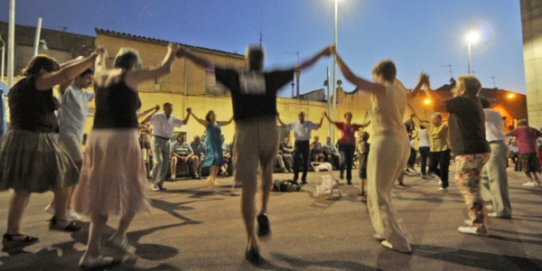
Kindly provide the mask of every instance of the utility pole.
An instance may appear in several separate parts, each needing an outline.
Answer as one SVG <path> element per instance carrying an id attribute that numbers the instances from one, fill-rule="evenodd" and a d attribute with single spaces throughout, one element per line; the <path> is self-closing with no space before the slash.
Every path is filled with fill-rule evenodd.
<path id="1" fill-rule="evenodd" d="M 14 57 L 15 33 L 15 0 L 10 0 L 9 5 L 9 15 L 8 38 L 8 65 L 7 70 L 8 82 L 8 86 L 10 89 L 13 83 L 14 63 Z"/>

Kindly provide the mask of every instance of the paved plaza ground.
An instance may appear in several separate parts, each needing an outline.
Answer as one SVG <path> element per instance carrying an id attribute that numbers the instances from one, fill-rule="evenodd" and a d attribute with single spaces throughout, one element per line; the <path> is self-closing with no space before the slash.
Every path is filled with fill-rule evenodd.
<path id="1" fill-rule="evenodd" d="M 438 182 L 423 180 L 418 177 L 406 177 L 407 188 L 395 187 L 393 193 L 394 204 L 413 243 L 413 255 L 407 255 L 385 249 L 372 238 L 373 232 L 366 207 L 357 195 L 357 186 L 341 186 L 342 199 L 334 201 L 313 198 L 317 173 L 309 173 L 309 183 L 302 192 L 272 194 L 269 213 L 272 229 L 272 239 L 261 243 L 261 252 L 267 263 L 257 269 L 244 260 L 245 236 L 239 206 L 240 198 L 229 194 L 232 178 L 221 179 L 221 187 L 209 187 L 205 180 L 181 180 L 166 183 L 167 193 L 150 192 L 154 208 L 151 214 L 137 216 L 132 225 L 129 239 L 137 247 L 137 257 L 109 270 L 358 270 L 542 270 L 542 188 L 528 189 L 521 186 L 525 180 L 522 174 L 509 171 L 511 200 L 513 205 L 513 220 L 490 219 L 490 237 L 465 236 L 455 230 L 464 220 L 464 206 L 458 190 L 453 186 L 447 193 L 437 192 Z M 24 252 L 11 255 L 0 251 L 0 270 L 77 270 L 77 263 L 83 252 L 88 230 L 88 222 L 80 233 L 70 234 L 48 231 L 49 214 L 43 212 L 44 207 L 51 199 L 52 193 L 32 195 L 23 223 L 25 231 L 40 238 L 42 242 L 26 248 Z M 0 232 L 5 232 L 9 192 L 1 192 L 0 197 Z M 276 179 L 290 177 L 285 174 L 275 174 Z M 113 232 L 110 227 L 106 232 L 106 238 Z M 106 253 L 119 253 L 107 248 Z M 116 220 L 111 218 L 110 225 L 115 225 Z"/>

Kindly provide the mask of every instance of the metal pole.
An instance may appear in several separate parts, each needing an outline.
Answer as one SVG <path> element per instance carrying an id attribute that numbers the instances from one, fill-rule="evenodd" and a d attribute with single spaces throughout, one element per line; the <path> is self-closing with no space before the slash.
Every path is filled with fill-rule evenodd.
<path id="1" fill-rule="evenodd" d="M 0 42 L 2 43 L 1 60 L 0 77 L 0 81 L 2 81 L 3 83 L 5 72 L 4 74 L 5 64 L 5 41 L 0 37 Z"/>
<path id="2" fill-rule="evenodd" d="M 337 62 L 337 58 L 338 57 L 334 56 L 333 69 L 333 96 L 332 103 L 333 113 L 330 117 L 335 118 L 336 112 L 336 104 L 337 94 L 336 81 L 337 83 L 336 76 Z M 337 31 L 338 29 L 338 0 L 335 0 L 334 19 L 334 43 L 337 49 L 338 45 Z M 334 143 L 335 141 L 335 130 L 333 130 L 332 137 Z"/>
<path id="3" fill-rule="evenodd" d="M 8 87 L 11 88 L 13 82 L 14 62 L 14 49 L 15 41 L 14 43 L 15 35 L 15 0 L 10 0 L 9 11 L 9 16 L 8 39 L 8 65 L 7 69 L 8 83 Z"/>
<path id="4" fill-rule="evenodd" d="M 468 42 L 468 73 L 470 76 L 471 72 L 471 44 L 472 43 Z"/>
<path id="5" fill-rule="evenodd" d="M 188 71 L 187 62 L 187 58 L 184 58 L 184 95 L 183 112 L 186 112 L 187 106 L 188 88 Z"/>
<path id="6" fill-rule="evenodd" d="M 37 56 L 38 55 L 40 38 L 41 34 L 42 23 L 42 19 L 43 18 L 39 17 L 37 23 L 36 31 L 35 35 L 34 46 L 33 56 Z"/>
<path id="7" fill-rule="evenodd" d="M 327 94 L 328 100 L 327 98 L 327 103 L 328 109 L 327 107 L 328 113 L 329 114 L 331 114 L 331 105 L 330 86 L 330 72 L 329 65 L 326 70 L 326 77 L 327 75 L 326 81 L 327 79 L 327 86 L 326 84 L 327 90 Z M 332 132 L 332 127 L 330 124 L 328 127 L 328 136 L 330 136 L 331 138 Z"/>

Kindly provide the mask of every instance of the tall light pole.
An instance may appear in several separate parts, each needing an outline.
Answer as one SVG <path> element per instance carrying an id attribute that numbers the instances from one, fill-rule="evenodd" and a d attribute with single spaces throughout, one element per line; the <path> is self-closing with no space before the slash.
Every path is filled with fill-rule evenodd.
<path id="1" fill-rule="evenodd" d="M 468 74 L 472 74 L 471 63 L 471 49 L 472 45 L 477 43 L 480 39 L 480 35 L 477 31 L 471 30 L 466 34 L 465 38 L 467 43 L 468 55 Z"/>
<path id="2" fill-rule="evenodd" d="M 7 72 L 8 80 L 8 87 L 12 88 L 11 87 L 13 82 L 14 70 L 14 51 L 15 40 L 14 42 L 15 36 L 15 0 L 10 0 L 9 5 L 9 15 L 8 38 L 8 54 L 7 58 L 8 62 Z"/>
<path id="3" fill-rule="evenodd" d="M 332 117 L 335 118 L 336 112 L 337 90 L 336 86 L 337 82 L 336 72 L 337 68 L 337 57 L 338 56 L 334 55 L 333 68 L 333 93 L 332 106 L 333 110 Z M 338 1 L 340 0 L 334 0 L 334 5 L 335 3 L 334 10 L 334 44 L 337 49 L 338 45 Z M 333 132 L 332 137 L 333 138 L 333 142 L 335 142 L 335 132 Z"/>

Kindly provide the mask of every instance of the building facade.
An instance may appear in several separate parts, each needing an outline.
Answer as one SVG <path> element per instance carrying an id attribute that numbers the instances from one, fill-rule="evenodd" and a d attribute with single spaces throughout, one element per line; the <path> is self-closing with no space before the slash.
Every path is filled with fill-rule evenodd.
<path id="1" fill-rule="evenodd" d="M 524 58 L 527 100 L 527 105 L 530 125 L 538 128 L 542 127 L 542 41 L 542 1 L 538 0 L 521 0 L 521 10 L 522 24 L 523 40 Z"/>

